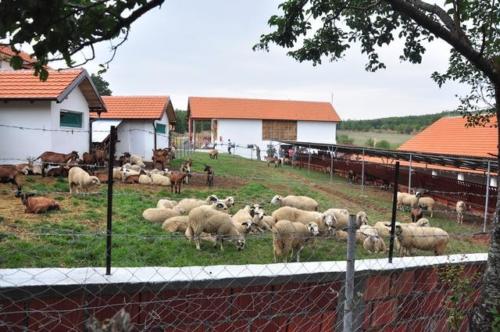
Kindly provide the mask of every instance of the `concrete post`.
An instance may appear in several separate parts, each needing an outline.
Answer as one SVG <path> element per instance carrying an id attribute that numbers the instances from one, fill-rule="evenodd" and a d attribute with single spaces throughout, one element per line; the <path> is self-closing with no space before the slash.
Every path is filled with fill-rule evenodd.
<path id="1" fill-rule="evenodd" d="M 487 220 L 488 213 L 489 197 L 490 177 L 490 165 L 491 167 L 490 161 L 488 161 L 487 174 L 486 181 L 486 185 L 485 204 L 484 215 L 483 228 L 483 232 L 486 232 Z"/>
<path id="2" fill-rule="evenodd" d="M 329 159 L 331 159 L 330 168 L 330 181 L 333 181 L 333 168 L 334 164 L 333 157 L 334 159 L 333 153 L 333 149 L 332 147 L 330 154 L 331 158 Z"/>
<path id="3" fill-rule="evenodd" d="M 365 170 L 365 151 L 363 148 L 362 153 L 363 151 L 362 160 L 362 184 L 361 186 L 363 194 L 364 192 L 364 186 Z"/>
<path id="4" fill-rule="evenodd" d="M 409 170 L 408 185 L 408 193 L 411 194 L 412 178 L 412 154 L 410 154 L 409 166 Z"/>
<path id="5" fill-rule="evenodd" d="M 356 237 L 356 216 L 352 214 L 349 217 L 348 233 L 347 252 L 347 262 L 345 282 L 345 299 L 344 306 L 343 329 L 344 332 L 353 332 L 353 321 L 354 299 L 353 301 L 354 293 L 354 285 L 355 263 Z"/>
<path id="6" fill-rule="evenodd" d="M 308 159 L 308 172 L 310 172 L 311 155 L 311 148 L 309 145 L 309 149 L 308 154 L 309 152 Z"/>

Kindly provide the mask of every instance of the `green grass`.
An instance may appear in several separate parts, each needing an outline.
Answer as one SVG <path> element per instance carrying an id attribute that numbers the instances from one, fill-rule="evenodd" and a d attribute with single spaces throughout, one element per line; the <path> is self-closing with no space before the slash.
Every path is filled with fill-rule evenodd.
<path id="1" fill-rule="evenodd" d="M 366 146 L 366 141 L 371 138 L 377 142 L 383 140 L 387 140 L 390 144 L 392 149 L 396 149 L 402 144 L 414 136 L 415 135 L 409 134 L 403 134 L 394 132 L 384 131 L 367 131 L 369 132 L 362 131 L 342 130 L 338 130 L 337 133 L 338 136 L 343 135 L 347 135 L 354 140 L 353 144 L 360 146 Z"/>
<path id="2" fill-rule="evenodd" d="M 273 195 L 301 194 L 310 196 L 319 201 L 322 210 L 332 207 L 345 207 L 354 212 L 364 210 L 368 213 L 371 223 L 390 219 L 391 203 L 391 194 L 368 186 L 362 194 L 359 186 L 349 184 L 342 178 L 334 177 L 332 182 L 328 175 L 300 169 L 267 167 L 265 163 L 246 160 L 235 156 L 220 155 L 219 160 L 210 160 L 206 154 L 198 153 L 193 155 L 195 172 L 201 172 L 205 163 L 214 167 L 216 176 L 214 189 L 190 185 L 184 187 L 181 195 L 172 195 L 168 188 L 119 184 L 115 187 L 113 210 L 113 266 L 173 266 L 227 264 L 271 263 L 273 259 L 271 234 L 248 236 L 246 249 L 240 253 L 228 242 L 223 253 L 208 243 L 202 243 L 202 251 L 198 251 L 180 234 L 170 234 L 163 232 L 160 225 L 150 223 L 142 218 L 143 209 L 156 206 L 158 198 L 206 197 L 212 193 L 222 197 L 232 194 L 236 199 L 236 206 L 231 209 L 232 214 L 248 203 L 261 203 L 269 214 L 275 207 L 268 204 Z M 64 180 L 30 177 L 25 183 L 26 190 L 58 192 L 51 195 L 59 200 L 63 210 L 42 215 L 6 214 L 0 211 L 0 267 L 48 267 L 103 266 L 105 261 L 106 187 L 101 185 L 100 194 L 70 197 Z M 448 231 L 452 236 L 447 253 L 485 252 L 487 247 L 470 241 L 470 234 L 480 231 L 480 224 L 457 225 L 454 221 L 454 215 L 440 214 L 431 219 L 431 223 Z M 307 247 L 302 254 L 302 261 L 345 260 L 346 244 L 329 239 L 319 239 L 314 247 Z M 385 254 L 369 255 L 359 245 L 356 254 L 358 258 L 385 258 Z M 10 190 L 0 191 L 0 199 L 10 200 L 22 209 L 18 199 L 12 199 Z M 397 220 L 408 221 L 408 213 L 403 213 Z M 181 160 L 175 160 L 172 167 L 177 168 Z M 429 251 L 417 253 L 430 255 Z"/>

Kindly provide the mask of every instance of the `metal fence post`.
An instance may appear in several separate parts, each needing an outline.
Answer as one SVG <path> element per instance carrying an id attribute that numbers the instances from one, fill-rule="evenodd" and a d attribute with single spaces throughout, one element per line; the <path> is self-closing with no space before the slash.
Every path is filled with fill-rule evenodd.
<path id="1" fill-rule="evenodd" d="M 353 328 L 354 286 L 355 262 L 356 236 L 356 216 L 352 214 L 349 217 L 348 233 L 347 252 L 347 260 L 345 282 L 345 299 L 344 306 L 343 329 L 344 332 L 352 332 Z"/>
<path id="2" fill-rule="evenodd" d="M 106 275 L 111 275 L 111 261 L 112 231 L 112 215 L 113 193 L 113 170 L 115 155 L 115 145 L 117 138 L 117 132 L 115 126 L 111 126 L 110 135 L 109 153 L 108 164 L 108 175 L 107 206 L 107 220 L 106 243 Z"/>
<path id="3" fill-rule="evenodd" d="M 408 185 L 408 191 L 409 195 L 411 193 L 412 179 L 412 154 L 410 154 L 409 163 L 409 168 Z"/>
<path id="4" fill-rule="evenodd" d="M 309 145 L 309 149 L 308 153 L 309 151 L 308 160 L 308 172 L 310 172 L 311 156 L 311 148 Z"/>
<path id="5" fill-rule="evenodd" d="M 362 162 L 362 182 L 361 189 L 362 187 L 362 192 L 364 192 L 364 186 L 365 170 L 365 151 L 363 148 L 362 153 L 363 151 Z"/>
<path id="6" fill-rule="evenodd" d="M 484 215 L 483 228 L 483 232 L 486 232 L 487 219 L 488 213 L 489 197 L 490 177 L 490 167 L 491 165 L 489 160 L 488 163 L 487 170 L 486 185 L 485 204 Z"/>
<path id="7" fill-rule="evenodd" d="M 394 248 L 395 230 L 396 219 L 397 207 L 397 200 L 398 186 L 399 174 L 400 164 L 398 160 L 395 165 L 395 171 L 394 186 L 393 195 L 391 225 L 390 234 L 389 257 L 389 263 L 392 263 L 393 253 Z"/>
<path id="8" fill-rule="evenodd" d="M 330 181 L 333 181 L 333 168 L 334 164 L 333 157 L 334 159 L 333 152 L 333 147 L 330 154 L 331 158 L 329 159 L 331 159 L 330 172 Z"/>

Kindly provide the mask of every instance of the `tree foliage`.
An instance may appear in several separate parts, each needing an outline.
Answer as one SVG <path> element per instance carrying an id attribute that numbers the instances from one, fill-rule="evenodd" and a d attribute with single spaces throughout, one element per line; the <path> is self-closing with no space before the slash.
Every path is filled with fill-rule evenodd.
<path id="1" fill-rule="evenodd" d="M 35 73 L 44 81 L 48 76 L 47 65 L 53 61 L 64 60 L 68 67 L 73 67 L 81 65 L 95 58 L 94 45 L 102 41 L 117 40 L 112 46 L 112 55 L 108 62 L 102 65 L 103 70 L 113 58 L 117 49 L 127 38 L 131 24 L 144 14 L 152 9 L 161 5 L 165 0 L 74 0 L 70 1 L 64 0 L 39 1 L 27 0 L 1 0 L 0 5 L 0 40 L 5 40 L 14 51 L 19 51 L 23 45 L 28 44 L 33 48 L 33 55 L 36 59 L 34 66 Z M 77 53 L 88 47 L 90 51 L 90 56 L 86 57 L 82 63 L 75 63 L 72 58 Z M 10 64 L 16 69 L 20 69 L 22 64 L 20 56 L 13 56 Z"/>
<path id="2" fill-rule="evenodd" d="M 187 121 L 187 111 L 183 110 L 180 110 L 176 109 L 175 111 L 176 121 L 175 128 L 175 132 L 180 133 L 186 133 L 188 130 Z"/>
<path id="3" fill-rule="evenodd" d="M 91 74 L 91 78 L 94 85 L 101 96 L 110 96 L 112 95 L 112 91 L 109 87 L 109 82 L 106 81 L 101 75 L 97 74 Z"/>

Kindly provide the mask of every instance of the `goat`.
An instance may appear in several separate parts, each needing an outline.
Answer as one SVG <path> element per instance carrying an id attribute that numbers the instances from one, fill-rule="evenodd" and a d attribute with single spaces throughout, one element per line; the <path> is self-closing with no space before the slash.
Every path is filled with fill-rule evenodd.
<path id="1" fill-rule="evenodd" d="M 413 223 L 417 222 L 417 221 L 423 217 L 423 211 L 421 207 L 417 206 L 418 207 L 413 207 L 411 210 L 411 218 Z"/>
<path id="2" fill-rule="evenodd" d="M 214 178 L 214 172 L 211 166 L 207 165 L 205 165 L 204 172 L 207 172 L 207 184 L 210 188 L 211 187 L 213 186 Z"/>
<path id="3" fill-rule="evenodd" d="M 21 200 L 25 208 L 25 213 L 33 213 L 37 214 L 39 213 L 43 213 L 50 210 L 60 210 L 60 204 L 53 199 L 45 197 L 32 197 L 36 195 L 33 193 L 21 193 L 19 189 L 15 196 L 22 199 Z"/>
<path id="4" fill-rule="evenodd" d="M 107 159 L 106 154 L 106 150 L 101 148 L 96 148 L 94 151 L 94 155 L 95 163 L 99 166 L 104 166 Z"/>
<path id="5" fill-rule="evenodd" d="M 127 152 L 124 152 L 122 156 L 119 157 L 118 162 L 119 160 L 119 165 L 122 166 L 125 164 L 130 163 L 130 160 L 131 154 Z"/>
<path id="6" fill-rule="evenodd" d="M 191 173 L 192 161 L 193 160 L 189 159 L 188 160 L 183 162 L 181 165 L 180 171 L 186 174 L 183 181 L 186 184 L 190 183 L 189 182 L 189 178 L 191 177 Z"/>
<path id="7" fill-rule="evenodd" d="M 181 186 L 184 180 L 188 175 L 188 174 L 189 173 L 173 171 L 170 177 L 171 183 L 171 192 L 174 192 L 180 194 L 181 192 Z"/>
<path id="8" fill-rule="evenodd" d="M 84 152 L 82 156 L 83 165 L 94 165 L 96 162 L 94 154 L 86 152 Z"/>
<path id="9" fill-rule="evenodd" d="M 16 185 L 17 189 L 21 191 L 21 187 L 17 180 L 18 171 L 15 166 L 11 165 L 1 165 L 0 168 L 0 183 L 11 183 L 15 185 Z"/>
<path id="10" fill-rule="evenodd" d="M 42 163 L 42 176 L 45 176 L 45 170 L 46 166 L 53 164 L 59 165 L 64 164 L 71 160 L 72 161 L 79 159 L 79 157 L 78 152 L 74 151 L 71 152 L 67 154 L 59 153 L 48 151 L 44 152 L 40 156 L 33 160 L 34 161 L 40 159 L 41 159 Z"/>
<path id="11" fill-rule="evenodd" d="M 165 164 L 169 163 L 168 162 L 169 151 L 165 149 L 153 149 L 153 162 L 154 168 L 161 170 L 165 169 Z"/>
<path id="12" fill-rule="evenodd" d="M 68 175 L 69 170 L 66 166 L 60 165 L 61 166 L 57 167 L 51 169 L 47 171 L 46 176 L 51 177 L 67 177 Z"/>
<path id="13" fill-rule="evenodd" d="M 281 159 L 280 159 L 276 157 L 267 157 L 267 165 L 269 168 L 270 164 L 274 164 L 274 167 L 281 167 Z"/>

